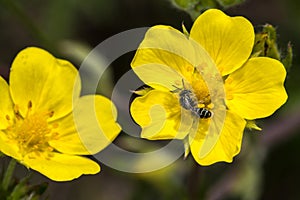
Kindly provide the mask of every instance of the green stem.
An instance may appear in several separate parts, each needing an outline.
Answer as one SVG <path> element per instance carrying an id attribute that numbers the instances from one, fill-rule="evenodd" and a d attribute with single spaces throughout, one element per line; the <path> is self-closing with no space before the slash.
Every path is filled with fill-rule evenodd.
<path id="1" fill-rule="evenodd" d="M 6 191 L 8 189 L 12 176 L 14 172 L 15 167 L 17 162 L 15 159 L 11 159 L 11 160 L 5 173 L 4 176 L 2 184 L 3 189 Z"/>

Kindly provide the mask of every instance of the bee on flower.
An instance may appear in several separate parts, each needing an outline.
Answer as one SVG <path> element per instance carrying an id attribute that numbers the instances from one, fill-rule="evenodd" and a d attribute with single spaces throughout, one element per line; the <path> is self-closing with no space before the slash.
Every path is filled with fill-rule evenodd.
<path id="1" fill-rule="evenodd" d="M 204 108 L 202 108 L 198 107 L 198 101 L 194 93 L 190 90 L 185 88 L 181 89 L 174 86 L 176 89 L 175 91 L 179 90 L 179 100 L 180 104 L 184 109 L 192 111 L 190 112 L 197 117 L 202 118 L 209 118 L 212 116 L 212 112 Z M 184 87 L 184 83 L 182 80 L 182 84 Z"/>
<path id="2" fill-rule="evenodd" d="M 253 25 L 245 18 L 240 16 L 231 17 L 216 9 L 210 9 L 201 14 L 195 21 L 189 34 L 181 32 L 169 26 L 159 25 L 149 28 L 131 63 L 132 69 L 143 82 L 152 88 L 143 93 L 132 102 L 130 110 L 133 118 L 142 128 L 141 137 L 151 140 L 174 139 L 183 140 L 194 158 L 201 165 L 210 165 L 219 161 L 232 162 L 234 156 L 240 152 L 243 134 L 247 121 L 266 117 L 272 114 L 286 102 L 287 96 L 284 86 L 286 71 L 282 63 L 277 60 L 266 57 L 251 57 L 255 35 Z M 195 118 L 196 108 L 198 108 L 201 116 L 208 116 Z M 180 88 L 179 94 L 173 91 Z"/>

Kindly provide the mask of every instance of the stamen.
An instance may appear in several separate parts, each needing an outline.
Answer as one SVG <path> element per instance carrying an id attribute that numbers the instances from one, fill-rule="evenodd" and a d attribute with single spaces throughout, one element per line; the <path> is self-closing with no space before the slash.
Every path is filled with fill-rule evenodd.
<path id="1" fill-rule="evenodd" d="M 199 103 L 198 106 L 200 108 L 204 108 L 205 106 L 205 104 L 203 103 Z"/>
<path id="2" fill-rule="evenodd" d="M 8 121 L 10 120 L 10 119 L 9 115 L 7 115 L 5 116 Z"/>
<path id="3" fill-rule="evenodd" d="M 214 108 L 214 104 L 212 103 L 211 103 L 207 105 L 207 108 L 211 110 L 212 109 Z"/>
<path id="4" fill-rule="evenodd" d="M 59 127 L 57 123 L 49 124 L 47 119 L 48 119 L 54 115 L 54 111 L 48 112 L 33 113 L 29 111 L 32 107 L 32 103 L 30 100 L 28 103 L 28 111 L 25 117 L 22 117 L 17 106 L 14 108 L 16 119 L 13 124 L 12 124 L 6 129 L 9 138 L 13 140 L 17 141 L 19 148 L 20 154 L 24 156 L 27 155 L 31 157 L 40 156 L 45 156 L 45 157 L 55 149 L 49 146 L 49 141 L 58 139 L 59 134 L 52 129 Z M 7 114 L 5 119 L 10 120 L 10 118 Z"/>
<path id="5" fill-rule="evenodd" d="M 55 124 L 52 124 L 53 129 L 58 128 L 59 124 L 57 123 L 53 123 Z"/>
<path id="6" fill-rule="evenodd" d="M 186 71 L 190 74 L 194 73 L 195 69 L 195 67 L 191 65 L 187 65 L 189 66 L 186 66 Z"/>
<path id="7" fill-rule="evenodd" d="M 225 83 L 230 84 L 233 82 L 233 78 L 229 77 L 225 80 Z"/>
<path id="8" fill-rule="evenodd" d="M 22 117 L 19 111 L 19 109 L 18 105 L 14 105 L 14 111 L 15 115 L 18 120 L 22 119 Z"/>
<path id="9" fill-rule="evenodd" d="M 18 113 L 19 111 L 18 112 L 19 108 L 18 105 L 14 105 L 14 113 Z"/>
<path id="10" fill-rule="evenodd" d="M 53 118 L 54 112 L 54 111 L 50 111 L 49 114 L 50 119 L 52 116 Z"/>
<path id="11" fill-rule="evenodd" d="M 59 139 L 59 133 L 57 132 L 53 132 L 51 136 L 51 138 L 55 140 Z"/>
<path id="12" fill-rule="evenodd" d="M 29 101 L 28 104 L 28 109 L 31 109 L 32 107 L 32 101 Z"/>

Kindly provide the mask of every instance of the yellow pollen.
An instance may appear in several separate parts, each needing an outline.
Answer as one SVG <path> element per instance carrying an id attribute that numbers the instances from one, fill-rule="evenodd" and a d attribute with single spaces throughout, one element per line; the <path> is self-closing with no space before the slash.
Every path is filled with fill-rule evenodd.
<path id="1" fill-rule="evenodd" d="M 211 102 L 209 91 L 206 84 L 202 78 L 199 78 L 195 79 L 195 77 L 192 81 L 192 86 L 199 103 L 201 106 L 202 107 L 207 107 Z"/>
<path id="2" fill-rule="evenodd" d="M 186 72 L 192 74 L 194 72 L 195 68 L 195 67 L 191 65 L 187 65 L 189 66 L 186 66 Z"/>
<path id="3" fill-rule="evenodd" d="M 33 102 L 29 101 L 28 106 L 28 111 L 25 117 L 22 117 L 19 111 L 17 106 L 15 106 L 15 115 L 16 117 L 11 124 L 7 129 L 7 134 L 9 138 L 17 143 L 19 147 L 20 154 L 23 156 L 30 153 L 30 156 L 38 156 L 44 153 L 48 154 L 52 152 L 53 148 L 49 146 L 49 141 L 53 140 L 58 138 L 58 133 L 53 131 L 53 129 L 57 128 L 59 124 L 49 125 L 48 120 L 50 118 L 53 116 L 54 112 L 38 112 L 32 113 L 31 109 L 32 107 L 32 103 Z M 6 119 L 11 120 L 7 114 Z"/>
<path id="4" fill-rule="evenodd" d="M 202 63 L 197 67 L 189 66 L 185 66 L 185 70 L 183 74 L 185 78 L 186 82 L 186 84 L 184 85 L 186 89 L 191 89 L 198 101 L 198 107 L 203 108 L 209 108 L 207 109 L 213 108 L 213 106 L 211 100 L 211 95 L 206 83 L 202 76 L 201 72 L 198 70 L 205 69 L 207 64 L 206 63 Z M 212 76 L 211 78 L 215 77 L 213 73 L 212 74 L 208 74 Z M 177 81 L 176 84 L 177 86 Z"/>
<path id="5" fill-rule="evenodd" d="M 53 125 L 52 123 L 52 127 L 55 128 L 53 129 L 58 128 L 59 124 L 58 126 L 58 123 L 54 123 Z"/>
<path id="6" fill-rule="evenodd" d="M 214 104 L 213 103 L 209 103 L 211 104 L 207 105 L 208 110 L 209 109 L 213 109 L 214 108 Z"/>
<path id="7" fill-rule="evenodd" d="M 198 106 L 200 108 L 204 108 L 205 106 L 205 104 L 201 103 L 199 103 Z"/>

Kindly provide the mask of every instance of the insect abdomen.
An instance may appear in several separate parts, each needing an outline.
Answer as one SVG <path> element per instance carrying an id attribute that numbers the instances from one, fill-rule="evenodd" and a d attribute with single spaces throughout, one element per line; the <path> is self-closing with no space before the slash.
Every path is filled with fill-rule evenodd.
<path id="1" fill-rule="evenodd" d="M 208 110 L 204 108 L 200 108 L 196 107 L 194 108 L 193 108 L 192 112 L 196 114 L 199 118 L 210 118 L 212 115 L 211 111 Z"/>

